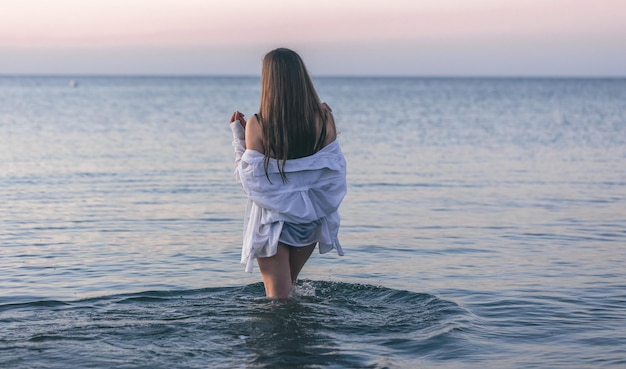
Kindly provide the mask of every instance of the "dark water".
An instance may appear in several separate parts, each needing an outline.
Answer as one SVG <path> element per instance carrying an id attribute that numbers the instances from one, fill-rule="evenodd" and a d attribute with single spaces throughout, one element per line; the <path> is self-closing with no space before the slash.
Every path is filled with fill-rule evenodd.
<path id="1" fill-rule="evenodd" d="M 296 297 L 286 302 L 265 300 L 259 274 L 245 274 L 239 262 L 244 199 L 232 176 L 232 151 L 227 120 L 236 108 L 249 115 L 257 110 L 259 86 L 258 78 L 40 77 L 0 77 L 0 368 L 86 367 L 109 368 L 207 367 L 452 368 L 619 368 L 626 367 L 626 81 L 622 79 L 483 79 L 317 78 L 319 94 L 333 107 L 348 165 L 348 194 L 341 209 L 343 257 L 315 254 L 304 269 Z M 78 80 L 78 88 L 68 87 L 69 78 Z"/>
<path id="2" fill-rule="evenodd" d="M 182 291 L 154 291 L 89 299 L 69 302 L 52 300 L 2 306 L 2 324 L 3 328 L 2 351 L 5 365 L 12 367 L 152 367 L 247 367 L 260 368 L 293 367 L 310 368 L 327 367 L 376 368 L 412 363 L 418 351 L 437 360 L 454 360 L 467 354 L 470 349 L 463 341 L 464 330 L 470 328 L 471 314 L 456 304 L 431 295 L 356 284 L 305 281 L 299 288 L 299 295 L 288 301 L 270 301 L 265 299 L 261 283 L 245 286 Z"/>

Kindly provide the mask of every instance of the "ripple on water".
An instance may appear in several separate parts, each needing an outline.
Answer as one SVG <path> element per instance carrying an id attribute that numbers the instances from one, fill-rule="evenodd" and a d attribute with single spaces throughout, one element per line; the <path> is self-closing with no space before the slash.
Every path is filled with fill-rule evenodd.
<path id="1" fill-rule="evenodd" d="M 177 366 L 194 367 L 316 367 L 400 367 L 430 359 L 451 360 L 461 357 L 470 345 L 463 341 L 462 334 L 470 315 L 456 304 L 431 295 L 391 289 L 369 285 L 314 281 L 304 281 L 298 287 L 292 299 L 285 301 L 275 301 L 264 298 L 262 283 L 235 287 L 180 291 L 151 291 L 133 294 L 107 296 L 70 302 L 42 301 L 0 306 L 2 330 L 0 337 L 0 353 L 12 367 L 68 367 L 87 364 L 97 367 L 126 367 L 147 366 L 152 368 Z M 71 352 L 82 352 L 80 359 Z"/>

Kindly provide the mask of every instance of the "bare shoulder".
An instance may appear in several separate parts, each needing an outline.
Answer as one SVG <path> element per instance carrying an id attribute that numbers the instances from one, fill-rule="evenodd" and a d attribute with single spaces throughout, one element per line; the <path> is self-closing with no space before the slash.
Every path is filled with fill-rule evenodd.
<path id="1" fill-rule="evenodd" d="M 245 134 L 246 144 L 246 148 L 257 151 L 263 154 L 262 137 L 262 130 L 260 124 L 254 114 L 247 120 Z"/>
<path id="2" fill-rule="evenodd" d="M 322 106 L 322 111 L 325 115 L 326 129 L 327 134 L 325 139 L 324 146 L 325 146 L 331 143 L 336 139 L 337 135 L 335 122 L 334 117 L 332 113 L 332 109 L 324 102 L 320 105 Z"/>

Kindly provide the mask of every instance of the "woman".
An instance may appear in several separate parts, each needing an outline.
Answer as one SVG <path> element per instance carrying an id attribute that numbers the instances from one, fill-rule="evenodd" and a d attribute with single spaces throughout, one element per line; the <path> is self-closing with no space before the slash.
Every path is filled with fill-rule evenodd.
<path id="1" fill-rule="evenodd" d="M 344 255 L 337 237 L 340 222 L 337 210 L 346 193 L 346 163 L 336 138 L 336 126 L 330 108 L 325 103 L 321 103 L 302 60 L 294 51 L 280 47 L 268 53 L 263 60 L 261 82 L 261 98 L 259 111 L 246 122 L 242 113 L 234 112 L 231 119 L 236 164 L 235 175 L 248 198 L 244 226 L 244 234 L 241 263 L 246 265 L 246 272 L 252 272 L 254 258 L 258 261 L 267 296 L 271 298 L 288 298 L 298 275 L 318 243 L 320 254 L 335 249 L 339 255 Z"/>

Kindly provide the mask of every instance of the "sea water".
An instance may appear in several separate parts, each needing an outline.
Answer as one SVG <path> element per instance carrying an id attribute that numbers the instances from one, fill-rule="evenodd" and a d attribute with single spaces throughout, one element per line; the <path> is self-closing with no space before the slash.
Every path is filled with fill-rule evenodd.
<path id="1" fill-rule="evenodd" d="M 341 240 L 346 256 L 313 254 L 290 301 L 266 300 L 258 269 L 248 275 L 239 264 L 245 197 L 233 178 L 233 154 L 228 120 L 235 109 L 249 116 L 258 110 L 260 82 L 257 77 L 19 77 L 0 77 L 0 367 L 5 368 L 283 368 L 591 368 L 624 368 L 626 364 L 626 79 L 353 78 L 315 78 L 320 97 L 332 107 L 348 166 L 348 193 L 341 208 Z"/>

